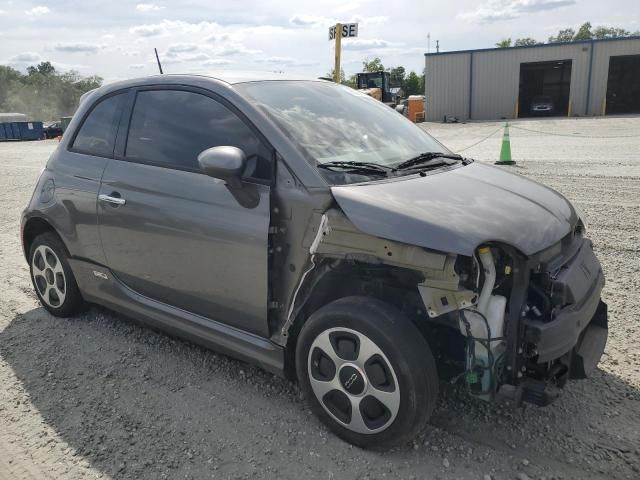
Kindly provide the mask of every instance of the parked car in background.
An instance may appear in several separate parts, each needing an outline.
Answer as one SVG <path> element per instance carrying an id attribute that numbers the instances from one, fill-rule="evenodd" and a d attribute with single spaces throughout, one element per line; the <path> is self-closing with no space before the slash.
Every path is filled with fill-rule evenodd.
<path id="1" fill-rule="evenodd" d="M 569 379 L 585 378 L 597 365 L 607 340 L 607 306 L 599 299 L 605 280 L 580 211 L 559 193 L 524 177 L 453 154 L 419 127 L 378 101 L 352 89 L 322 80 L 219 80 L 204 76 L 165 75 L 109 84 L 86 96 L 39 178 L 31 200 L 22 217 L 21 236 L 35 291 L 42 305 L 54 316 L 73 316 L 92 301 L 298 381 L 314 412 L 340 437 L 362 447 L 386 448 L 412 440 L 422 430 L 436 405 L 440 379 L 464 381 L 471 396 L 488 401 L 503 398 L 546 406 Z"/>
<path id="2" fill-rule="evenodd" d="M 554 109 L 554 104 L 553 100 L 550 96 L 544 95 L 534 97 L 531 103 L 531 112 L 534 114 L 549 114 L 553 113 Z"/>
<path id="3" fill-rule="evenodd" d="M 45 136 L 45 138 L 50 139 L 55 138 L 62 135 L 63 133 L 62 125 L 61 121 L 55 121 L 51 122 L 45 122 L 43 125 L 43 129 Z"/>

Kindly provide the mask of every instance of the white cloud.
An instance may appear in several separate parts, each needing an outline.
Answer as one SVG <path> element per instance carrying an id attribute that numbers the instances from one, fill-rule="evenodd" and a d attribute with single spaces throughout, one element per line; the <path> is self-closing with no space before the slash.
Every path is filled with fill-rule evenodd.
<path id="1" fill-rule="evenodd" d="M 337 12 L 340 13 L 347 12 L 356 10 L 362 7 L 363 3 L 364 2 L 356 0 L 352 0 L 350 1 L 345 3 L 333 9 Z"/>
<path id="2" fill-rule="evenodd" d="M 368 50 L 376 50 L 385 49 L 402 45 L 384 40 L 378 39 L 349 39 L 347 40 L 343 40 L 342 47 L 345 50 L 361 51 Z"/>
<path id="3" fill-rule="evenodd" d="M 234 63 L 231 60 L 227 59 L 219 59 L 215 58 L 217 59 L 211 59 L 206 61 L 201 65 L 205 66 L 209 66 L 226 65 Z"/>
<path id="4" fill-rule="evenodd" d="M 291 64 L 296 62 L 296 58 L 290 57 L 270 56 L 272 57 L 267 57 L 262 60 L 266 63 L 285 64 Z"/>
<path id="5" fill-rule="evenodd" d="M 148 37 L 160 35 L 164 32 L 163 26 L 157 24 L 155 25 L 141 25 L 132 27 L 129 29 L 129 33 L 139 36 L 144 37 Z"/>
<path id="6" fill-rule="evenodd" d="M 13 56 L 9 59 L 9 63 L 20 63 L 37 62 L 41 60 L 41 56 L 34 52 L 23 52 Z"/>
<path id="7" fill-rule="evenodd" d="M 365 17 L 357 15 L 353 16 L 350 18 L 330 18 L 322 16 L 305 15 L 297 14 L 290 18 L 289 23 L 296 27 L 309 27 L 313 28 L 320 27 L 328 27 L 334 25 L 339 22 L 346 23 L 358 23 L 364 25 L 381 25 L 385 23 L 390 19 L 386 16 L 379 16 Z"/>
<path id="8" fill-rule="evenodd" d="M 316 65 L 320 63 L 316 61 L 301 61 L 296 58 L 287 56 L 270 56 L 264 58 L 260 60 L 262 63 L 266 63 L 271 65 L 285 67 L 304 67 Z"/>
<path id="9" fill-rule="evenodd" d="M 140 51 L 134 50 L 122 49 L 118 49 L 121 51 L 122 55 L 129 57 L 139 56 L 141 53 Z"/>
<path id="10" fill-rule="evenodd" d="M 50 13 L 50 9 L 48 7 L 44 6 L 36 6 L 29 10 L 25 11 L 26 14 L 30 16 L 39 16 L 44 15 Z"/>
<path id="11" fill-rule="evenodd" d="M 138 70 L 143 69 L 147 66 L 145 64 L 141 64 L 139 63 L 137 64 L 130 64 L 129 67 L 131 69 Z"/>
<path id="12" fill-rule="evenodd" d="M 97 74 L 109 80 L 157 72 L 153 47 L 157 47 L 162 61 L 176 63 L 167 71 L 258 70 L 294 70 L 302 75 L 316 77 L 330 71 L 333 66 L 332 44 L 327 37 L 328 27 L 336 22 L 360 22 L 359 37 L 343 40 L 343 63 L 347 76 L 361 70 L 363 58 L 380 57 L 385 66 L 403 66 L 409 71 L 423 72 L 427 33 L 431 32 L 431 49 L 435 52 L 435 41 L 440 40 L 440 51 L 491 47 L 504 36 L 532 37 L 542 41 L 562 28 L 578 26 L 589 18 L 594 25 L 605 24 L 636 31 L 639 27 L 638 0 L 616 0 L 616 8 L 602 14 L 602 3 L 592 0 L 471 0 L 436 4 L 432 1 L 401 0 L 392 4 L 378 0 L 319 0 L 313 3 L 290 0 L 263 2 L 236 0 L 224 3 L 208 0 L 190 0 L 179 9 L 166 0 L 145 0 L 102 2 L 98 5 L 73 0 L 60 6 L 43 0 L 13 0 L 0 0 L 0 39 L 3 49 L 0 59 L 9 65 L 9 58 L 25 52 L 36 52 L 37 56 L 14 67 L 20 69 L 44 60 L 85 64 L 84 75 Z M 170 47 L 182 44 L 198 44 L 197 50 L 174 52 L 175 58 L 167 57 Z M 51 13 L 29 16 L 24 13 L 39 6 L 47 7 Z M 145 9 L 136 5 L 155 5 L 164 9 Z M 129 68 L 130 64 L 146 64 L 146 69 Z M 66 45 L 78 43 L 94 45 L 90 48 Z M 65 44 L 63 50 L 53 49 L 57 44 Z M 501 22 L 496 20 L 515 17 Z"/>
<path id="13" fill-rule="evenodd" d="M 296 14 L 289 19 L 290 23 L 295 26 L 302 27 L 311 27 L 328 26 L 332 25 L 336 23 L 336 21 L 327 17 L 319 16 L 304 15 Z"/>
<path id="14" fill-rule="evenodd" d="M 214 34 L 209 36 L 204 40 L 207 42 L 212 43 L 216 43 L 220 42 L 229 41 L 231 38 L 229 34 Z"/>
<path id="15" fill-rule="evenodd" d="M 87 72 L 89 66 L 82 64 L 71 64 L 63 62 L 51 61 L 52 65 L 54 66 L 56 70 L 60 72 L 73 70 L 77 72 Z"/>
<path id="16" fill-rule="evenodd" d="M 154 4 L 141 3 L 136 5 L 136 10 L 140 12 L 146 13 L 147 12 L 158 11 L 163 9 L 166 7 L 156 5 Z"/>
<path id="17" fill-rule="evenodd" d="M 177 43 L 173 44 L 170 44 L 167 49 L 167 53 L 179 53 L 192 52 L 196 51 L 200 47 L 196 44 L 190 43 Z"/>
<path id="18" fill-rule="evenodd" d="M 129 28 L 129 33 L 139 36 L 146 37 L 174 34 L 190 34 L 211 33 L 220 29 L 220 25 L 214 22 L 206 22 L 192 23 L 179 20 L 168 20 L 166 19 L 161 22 L 154 24 L 145 24 L 136 26 Z"/>
<path id="19" fill-rule="evenodd" d="M 206 61 L 210 59 L 210 56 L 204 53 L 198 53 L 194 55 L 190 55 L 183 57 L 185 61 Z"/>
<path id="20" fill-rule="evenodd" d="M 53 49 L 60 52 L 75 53 L 94 53 L 105 47 L 106 45 L 81 42 L 69 42 L 65 43 L 58 43 L 54 45 Z"/>
<path id="21" fill-rule="evenodd" d="M 388 22 L 389 18 L 388 16 L 375 16 L 371 17 L 355 17 L 350 21 L 360 23 L 364 25 L 380 25 L 384 24 Z"/>
<path id="22" fill-rule="evenodd" d="M 466 13 L 459 14 L 458 17 L 469 22 L 491 23 L 498 21 L 515 19 L 525 14 L 551 10 L 575 4 L 577 0 L 488 0 L 479 6 L 476 10 Z"/>
<path id="23" fill-rule="evenodd" d="M 226 56 L 249 55 L 253 55 L 258 54 L 263 52 L 257 49 L 253 49 L 247 48 L 244 44 L 235 42 L 234 44 L 230 42 L 225 44 L 221 48 L 214 49 L 213 53 L 217 56 Z"/>

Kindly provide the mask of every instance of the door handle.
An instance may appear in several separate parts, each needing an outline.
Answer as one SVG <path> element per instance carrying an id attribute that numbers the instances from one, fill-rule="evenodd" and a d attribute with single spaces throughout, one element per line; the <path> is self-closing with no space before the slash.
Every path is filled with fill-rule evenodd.
<path id="1" fill-rule="evenodd" d="M 126 201 L 125 199 L 118 196 L 112 196 L 116 195 L 115 191 L 112 195 L 101 194 L 98 197 L 99 200 L 108 203 L 115 205 L 123 205 L 127 202 Z"/>

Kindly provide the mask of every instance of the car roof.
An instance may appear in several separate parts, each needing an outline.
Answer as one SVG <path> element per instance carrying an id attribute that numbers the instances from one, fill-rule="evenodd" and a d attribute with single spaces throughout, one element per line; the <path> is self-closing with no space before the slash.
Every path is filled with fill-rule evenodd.
<path id="1" fill-rule="evenodd" d="M 183 83 L 198 86 L 205 86 L 212 83 L 229 87 L 242 83 L 266 81 L 308 81 L 328 83 L 334 83 L 326 79 L 300 76 L 294 76 L 286 74 L 267 72 L 239 71 L 218 71 L 218 72 L 191 74 L 160 74 L 117 81 L 106 84 L 101 87 L 89 91 L 82 95 L 80 104 L 89 99 L 94 100 L 115 91 L 128 88 L 155 85 Z"/>
<path id="2" fill-rule="evenodd" d="M 247 71 L 219 71 L 202 74 L 198 74 L 197 76 L 205 76 L 233 85 L 233 84 L 250 82 L 255 81 L 275 81 L 279 80 L 310 81 L 326 81 L 318 78 L 307 76 L 295 75 L 273 72 Z"/>
<path id="3" fill-rule="evenodd" d="M 327 82 L 328 80 L 315 77 L 297 75 L 293 76 L 288 74 L 267 72 L 237 71 L 228 71 L 224 72 L 219 72 L 188 74 L 159 74 L 122 80 L 108 84 L 123 87 L 134 85 L 141 85 L 162 82 L 162 83 L 173 80 L 177 81 L 207 79 L 231 85 L 242 83 L 261 81 L 312 81 Z"/>

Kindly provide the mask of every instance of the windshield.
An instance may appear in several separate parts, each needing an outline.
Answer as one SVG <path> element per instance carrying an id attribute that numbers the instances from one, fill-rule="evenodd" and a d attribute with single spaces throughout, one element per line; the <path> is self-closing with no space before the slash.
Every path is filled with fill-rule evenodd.
<path id="1" fill-rule="evenodd" d="M 383 81 L 382 74 L 370 74 L 372 75 L 361 74 L 359 78 L 359 83 L 358 87 L 363 89 L 368 88 L 382 88 Z"/>
<path id="2" fill-rule="evenodd" d="M 320 81 L 264 81 L 239 84 L 234 87 L 251 100 L 278 124 L 286 135 L 302 148 L 309 162 L 315 165 L 331 162 L 365 162 L 392 167 L 426 152 L 440 152 L 449 153 L 444 147 L 420 128 L 388 106 L 351 88 Z M 332 183 L 349 183 L 369 180 L 360 174 L 353 177 L 348 174 L 321 169 L 322 174 Z"/>

